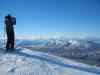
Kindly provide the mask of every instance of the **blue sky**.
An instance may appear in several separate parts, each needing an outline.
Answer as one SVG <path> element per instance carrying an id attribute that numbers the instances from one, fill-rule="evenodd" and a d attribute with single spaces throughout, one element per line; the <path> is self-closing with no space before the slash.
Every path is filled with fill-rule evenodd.
<path id="1" fill-rule="evenodd" d="M 30 35 L 28 36 L 36 35 L 40 36 L 47 35 L 51 35 L 51 36 L 61 34 L 65 35 L 69 37 L 85 37 L 87 36 L 100 37 L 100 0 L 0 0 L 0 37 L 3 36 L 3 29 L 5 25 L 4 24 L 4 16 L 8 14 L 9 13 L 13 16 L 15 16 L 17 20 L 17 25 L 16 23 L 15 29 L 16 37 L 21 36 Z"/>

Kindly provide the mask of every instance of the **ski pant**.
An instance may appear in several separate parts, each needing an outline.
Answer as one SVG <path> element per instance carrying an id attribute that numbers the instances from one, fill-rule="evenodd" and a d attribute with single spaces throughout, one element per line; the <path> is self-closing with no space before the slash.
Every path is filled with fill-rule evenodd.
<path id="1" fill-rule="evenodd" d="M 15 39 L 14 35 L 14 31 L 6 31 L 7 37 L 7 39 L 6 50 L 13 49 L 14 49 L 14 39 Z"/>

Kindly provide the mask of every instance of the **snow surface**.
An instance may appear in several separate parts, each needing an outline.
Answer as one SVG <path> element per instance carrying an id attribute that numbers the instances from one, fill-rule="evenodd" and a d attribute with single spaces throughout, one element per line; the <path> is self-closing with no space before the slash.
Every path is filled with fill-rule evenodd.
<path id="1" fill-rule="evenodd" d="M 9 53 L 5 54 L 4 55 L 3 50 L 4 49 L 0 48 L 0 75 L 100 75 L 100 68 L 92 66 L 91 66 L 84 64 L 80 63 L 67 59 L 62 58 L 57 56 L 51 55 L 46 53 L 36 52 L 26 48 L 17 47 L 17 50 L 14 52 Z"/>

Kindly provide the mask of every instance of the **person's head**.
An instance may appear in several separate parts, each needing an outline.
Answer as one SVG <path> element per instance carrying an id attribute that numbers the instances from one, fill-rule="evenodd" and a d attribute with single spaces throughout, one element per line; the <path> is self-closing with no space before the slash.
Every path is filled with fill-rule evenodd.
<path id="1" fill-rule="evenodd" d="M 11 20 L 12 18 L 10 14 L 9 13 L 6 17 L 5 15 L 5 19 L 7 19 Z"/>

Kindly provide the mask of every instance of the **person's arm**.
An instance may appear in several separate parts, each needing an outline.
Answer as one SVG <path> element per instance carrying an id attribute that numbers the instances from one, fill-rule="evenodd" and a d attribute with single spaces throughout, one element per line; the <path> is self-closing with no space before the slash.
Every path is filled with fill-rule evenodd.
<path id="1" fill-rule="evenodd" d="M 13 25 L 17 24 L 16 23 L 16 18 L 14 16 L 13 21 Z"/>

